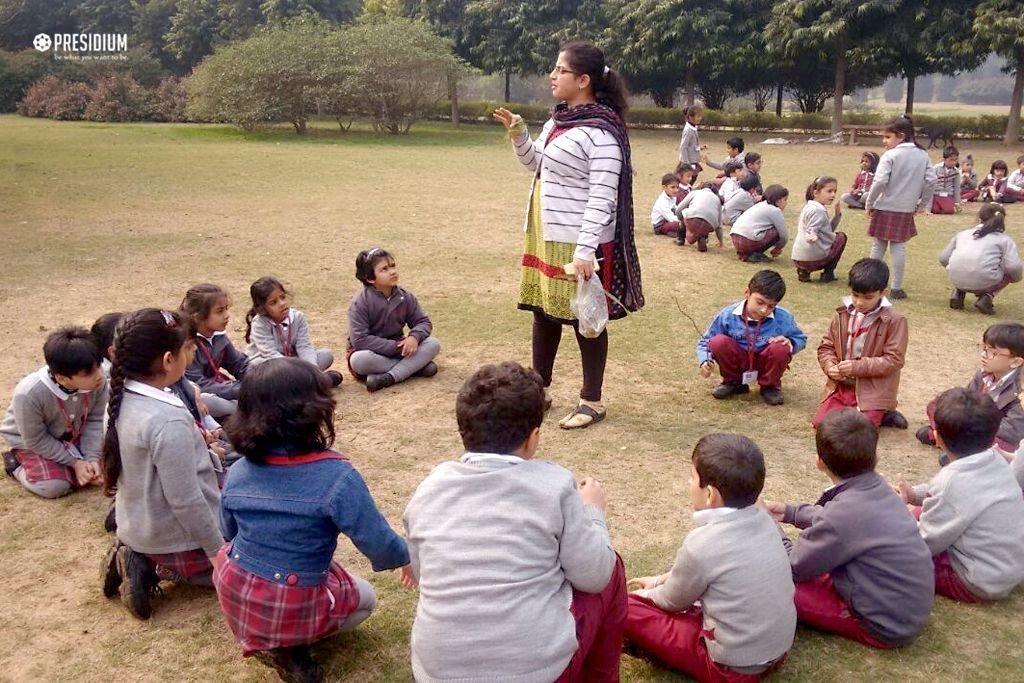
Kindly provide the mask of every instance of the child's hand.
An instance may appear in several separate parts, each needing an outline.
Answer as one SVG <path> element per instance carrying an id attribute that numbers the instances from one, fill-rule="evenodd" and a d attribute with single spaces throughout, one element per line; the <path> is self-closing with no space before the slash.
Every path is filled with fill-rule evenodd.
<path id="1" fill-rule="evenodd" d="M 399 342 L 397 344 L 399 351 L 403 357 L 408 357 L 414 355 L 418 349 L 419 343 L 417 339 L 413 336 L 410 335 L 405 337 Z"/>
<path id="2" fill-rule="evenodd" d="M 78 486 L 85 486 L 91 483 L 99 473 L 98 463 L 75 459 L 71 466 L 75 476 Z"/>
<path id="3" fill-rule="evenodd" d="M 406 589 L 414 589 L 419 585 L 410 563 L 398 569 L 400 582 Z"/>
<path id="4" fill-rule="evenodd" d="M 717 246 L 718 249 L 722 249 L 724 248 L 724 244 L 723 241 L 719 240 Z"/>
<path id="5" fill-rule="evenodd" d="M 206 416 L 210 414 L 208 408 L 204 402 L 201 397 L 201 390 L 198 385 L 193 385 L 195 402 L 198 410 L 201 416 Z"/>
<path id="6" fill-rule="evenodd" d="M 772 257 L 776 257 L 780 256 L 783 252 L 782 248 L 777 247 L 772 249 L 771 249 L 770 253 Z"/>
<path id="7" fill-rule="evenodd" d="M 828 377 L 834 380 L 841 380 L 843 376 L 839 370 L 837 365 L 831 365 L 826 372 Z"/>
<path id="8" fill-rule="evenodd" d="M 218 443 L 214 442 L 208 444 L 208 448 L 222 461 L 226 458 L 226 449 Z"/>
<path id="9" fill-rule="evenodd" d="M 627 581 L 627 588 L 649 590 L 663 584 L 667 579 L 667 574 L 634 578 Z"/>
<path id="10" fill-rule="evenodd" d="M 805 231 L 806 236 L 806 240 L 811 243 L 818 241 L 818 236 L 816 231 L 808 232 Z"/>
<path id="11" fill-rule="evenodd" d="M 916 496 L 911 486 L 904 480 L 900 479 L 898 483 L 893 487 L 896 492 L 904 503 L 909 505 L 914 503 Z"/>
<path id="12" fill-rule="evenodd" d="M 786 509 L 786 505 L 780 502 L 761 499 L 758 501 L 757 505 L 768 512 L 774 520 L 779 523 L 782 523 Z"/>
<path id="13" fill-rule="evenodd" d="M 584 504 L 596 506 L 603 511 L 607 509 L 607 501 L 605 493 L 603 489 L 597 480 L 590 477 L 586 477 L 579 482 L 579 491 Z"/>
<path id="14" fill-rule="evenodd" d="M 700 365 L 700 375 L 705 379 L 710 377 L 715 366 L 715 362 L 712 360 L 708 360 L 710 361 L 706 361 Z"/>
<path id="15" fill-rule="evenodd" d="M 791 340 L 784 336 L 780 336 L 773 337 L 768 340 L 768 344 L 779 343 L 783 344 L 787 347 L 790 352 L 792 352 L 793 346 Z"/>
<path id="16" fill-rule="evenodd" d="M 838 363 L 835 367 L 838 371 L 842 377 L 853 377 L 853 360 L 843 360 Z"/>
<path id="17" fill-rule="evenodd" d="M 834 202 L 834 215 L 836 216 L 841 215 L 842 211 L 842 203 L 841 201 L 838 201 Z"/>

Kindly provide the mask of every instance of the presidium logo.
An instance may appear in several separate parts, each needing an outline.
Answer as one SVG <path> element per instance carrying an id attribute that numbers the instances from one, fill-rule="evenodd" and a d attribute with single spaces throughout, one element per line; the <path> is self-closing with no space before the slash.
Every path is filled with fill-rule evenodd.
<path id="1" fill-rule="evenodd" d="M 128 48 L 127 34 L 75 33 L 58 33 L 51 35 L 40 33 L 33 38 L 33 45 L 36 50 L 42 52 L 52 51 L 55 59 L 92 60 L 125 59 Z"/>

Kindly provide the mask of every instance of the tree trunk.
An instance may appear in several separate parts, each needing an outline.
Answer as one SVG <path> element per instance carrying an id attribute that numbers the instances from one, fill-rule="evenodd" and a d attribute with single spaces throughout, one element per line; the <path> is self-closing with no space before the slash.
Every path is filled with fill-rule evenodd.
<path id="1" fill-rule="evenodd" d="M 307 129 L 306 119 L 299 118 L 292 122 L 297 134 L 302 135 L 306 133 Z"/>
<path id="2" fill-rule="evenodd" d="M 652 88 L 650 94 L 655 105 L 660 108 L 671 108 L 674 104 L 674 86 L 669 86 Z"/>
<path id="3" fill-rule="evenodd" d="M 783 97 L 783 85 L 781 81 L 777 84 L 776 107 L 776 116 L 780 118 L 782 117 Z"/>
<path id="4" fill-rule="evenodd" d="M 909 116 L 913 114 L 915 91 L 916 76 L 912 74 L 905 74 L 907 85 L 906 99 L 905 114 Z"/>
<path id="5" fill-rule="evenodd" d="M 1004 146 L 1017 146 L 1020 132 L 1020 123 L 1022 107 L 1022 98 L 1024 98 L 1024 51 L 1018 50 L 1017 56 L 1015 80 L 1006 132 L 1003 141 Z"/>
<path id="6" fill-rule="evenodd" d="M 458 78 L 455 73 L 449 72 L 447 80 L 448 90 L 448 94 L 451 106 L 451 123 L 457 127 L 460 122 L 460 118 L 458 96 Z"/>
<path id="7" fill-rule="evenodd" d="M 839 46 L 838 49 L 833 97 L 833 109 L 831 133 L 834 136 L 842 133 L 843 115 L 843 98 L 845 94 L 846 70 L 846 61 L 845 50 L 843 46 Z"/>
<path id="8" fill-rule="evenodd" d="M 695 102 L 695 69 L 693 65 L 689 65 L 686 70 L 685 83 L 685 102 L 687 106 L 693 105 Z"/>
<path id="9" fill-rule="evenodd" d="M 511 77 L 510 69 L 506 69 L 504 72 L 504 102 L 508 103 L 511 99 L 510 94 L 510 75 Z"/>

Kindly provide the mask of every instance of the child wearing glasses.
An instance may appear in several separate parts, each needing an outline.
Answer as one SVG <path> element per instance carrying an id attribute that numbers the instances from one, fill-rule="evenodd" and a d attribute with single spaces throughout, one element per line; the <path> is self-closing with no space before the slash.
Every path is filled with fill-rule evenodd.
<path id="1" fill-rule="evenodd" d="M 368 392 L 375 392 L 415 376 L 433 377 L 439 369 L 433 361 L 440 351 L 440 342 L 431 335 L 432 323 L 415 296 L 398 285 L 399 273 L 395 259 L 389 252 L 380 247 L 360 252 L 356 259 L 356 277 L 364 286 L 351 300 L 348 313 L 349 320 L 348 357 L 349 368 L 356 378 L 365 382 Z"/>

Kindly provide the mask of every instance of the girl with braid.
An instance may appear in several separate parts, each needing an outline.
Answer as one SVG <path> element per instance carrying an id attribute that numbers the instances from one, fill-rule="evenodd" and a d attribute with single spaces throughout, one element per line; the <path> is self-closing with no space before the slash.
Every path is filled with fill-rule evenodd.
<path id="1" fill-rule="evenodd" d="M 148 619 L 152 612 L 152 598 L 162 578 L 211 587 L 212 561 L 223 542 L 217 520 L 220 502 L 217 473 L 222 468 L 211 456 L 193 417 L 180 398 L 169 390 L 183 375 L 195 352 L 188 322 L 178 313 L 148 307 L 127 315 L 119 325 L 115 337 L 110 380 L 109 424 L 102 452 L 101 463 L 106 495 L 115 495 L 117 538 L 105 558 L 102 570 L 104 596 L 113 597 L 119 590 L 123 604 L 137 619 Z"/>

